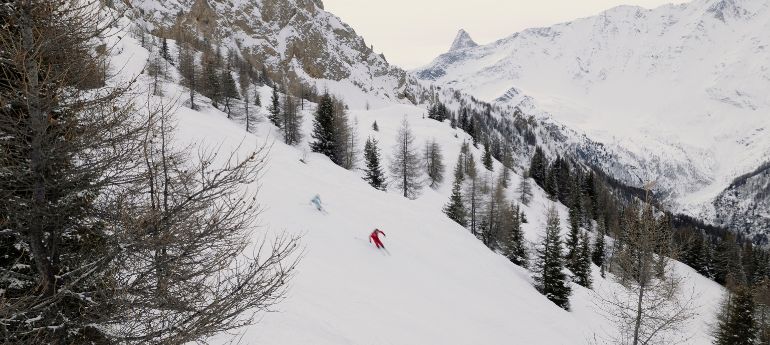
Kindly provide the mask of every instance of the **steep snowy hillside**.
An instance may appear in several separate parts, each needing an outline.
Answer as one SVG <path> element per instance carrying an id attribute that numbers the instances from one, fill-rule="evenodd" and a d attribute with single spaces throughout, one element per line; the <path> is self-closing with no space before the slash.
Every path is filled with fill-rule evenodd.
<path id="1" fill-rule="evenodd" d="M 547 119 L 558 127 L 566 125 L 565 136 L 583 136 L 605 147 L 610 159 L 597 159 L 577 140 L 572 150 L 586 153 L 585 158 L 629 184 L 638 185 L 647 180 L 658 180 L 657 190 L 677 210 L 684 211 L 720 224 L 717 214 L 745 214 L 739 209 L 715 209 L 714 200 L 737 176 L 752 171 L 770 158 L 770 136 L 765 134 L 770 125 L 770 97 L 767 92 L 770 87 L 770 2 L 758 0 L 696 0 L 682 5 L 666 5 L 652 10 L 628 6 L 615 7 L 598 15 L 544 28 L 528 29 L 487 45 L 447 52 L 428 65 L 411 72 L 421 79 L 468 92 L 485 101 L 507 104 Z M 769 229 L 723 223 L 737 230 L 757 233 Z"/>
<path id="2" fill-rule="evenodd" d="M 534 289 L 530 272 L 491 251 L 465 229 L 448 219 L 441 211 L 450 193 L 451 184 L 446 182 L 436 191 L 426 188 L 417 200 L 408 200 L 395 191 L 384 192 L 373 189 L 361 179 L 362 172 L 342 169 L 323 155 L 307 152 L 313 104 L 306 104 L 303 111 L 305 139 L 296 147 L 283 144 L 278 129 L 262 118 L 254 135 L 245 131 L 242 123 L 230 119 L 214 107 L 203 106 L 199 112 L 183 107 L 178 109 L 175 135 L 180 144 L 214 145 L 224 150 L 239 148 L 245 152 L 266 140 L 273 142 L 268 171 L 260 181 L 259 201 L 268 208 L 261 216 L 264 225 L 255 235 L 270 237 L 281 230 L 303 235 L 306 255 L 300 264 L 289 295 L 273 312 L 262 315 L 259 323 L 245 328 L 236 340 L 242 343 L 289 344 L 471 344 L 583 344 L 613 328 L 591 307 L 593 291 L 574 285 L 570 311 L 561 310 Z M 420 144 L 433 137 L 444 147 L 444 164 L 452 168 L 463 140 L 471 140 L 468 135 L 443 123 L 423 118 L 424 108 L 394 103 L 375 110 L 353 109 L 349 115 L 358 119 L 360 136 L 377 137 L 385 157 L 389 156 L 398 125 L 405 116 L 410 122 Z M 712 322 L 715 303 L 722 292 L 720 286 L 678 263 L 677 271 L 690 277 L 686 290 L 699 292 L 699 317 L 690 326 L 694 344 L 709 344 L 707 323 Z M 116 46 L 111 62 L 128 78 L 139 76 L 149 55 L 133 38 L 124 37 Z M 530 222 L 524 226 L 526 240 L 537 241 L 543 225 L 545 208 L 550 205 L 542 190 L 536 187 L 531 205 L 522 207 Z M 172 66 L 168 80 L 161 83 L 167 101 L 189 92 L 177 85 L 177 74 Z M 377 249 L 365 239 L 374 227 L 384 230 L 388 253 Z M 321 214 L 308 201 L 316 194 L 320 195 L 328 215 Z M 607 288 L 611 284 L 601 278 L 594 266 L 595 289 Z M 360 89 L 352 88 L 339 94 L 346 99 L 362 96 Z M 557 204 L 564 230 L 568 211 L 563 205 Z M 265 86 L 259 89 L 262 99 L 269 99 L 271 89 Z M 139 80 L 150 88 L 151 77 L 140 76 Z M 232 338 L 224 335 L 212 342 L 224 342 Z M 380 131 L 374 131 L 370 126 L 376 119 Z M 475 156 L 481 157 L 479 149 L 471 148 Z M 494 161 L 494 170 L 499 171 L 501 164 Z M 522 177 L 514 175 L 512 185 Z M 514 198 L 513 187 L 506 192 Z M 266 106 L 259 111 L 267 114 Z"/>

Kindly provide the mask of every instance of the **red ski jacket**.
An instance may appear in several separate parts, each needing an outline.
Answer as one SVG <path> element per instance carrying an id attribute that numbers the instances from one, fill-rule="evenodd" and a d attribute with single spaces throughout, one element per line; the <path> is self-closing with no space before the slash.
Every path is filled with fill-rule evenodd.
<path id="1" fill-rule="evenodd" d="M 373 239 L 376 241 L 379 241 L 378 234 L 379 233 L 381 233 L 383 236 L 387 236 L 382 231 L 378 230 L 374 230 L 370 236 L 370 243 L 372 238 Z"/>

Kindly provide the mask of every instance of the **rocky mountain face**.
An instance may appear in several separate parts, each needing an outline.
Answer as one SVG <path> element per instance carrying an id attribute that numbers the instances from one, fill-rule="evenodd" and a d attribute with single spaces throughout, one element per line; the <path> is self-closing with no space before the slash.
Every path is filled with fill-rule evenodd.
<path id="1" fill-rule="evenodd" d="M 458 33 L 451 46 L 449 52 L 452 52 L 467 48 L 472 48 L 478 46 L 478 44 L 474 42 L 470 36 L 465 30 L 461 29 Z"/>
<path id="2" fill-rule="evenodd" d="M 487 45 L 452 50 L 410 73 L 423 80 L 466 91 L 481 100 L 516 107 L 549 123 L 557 130 L 562 129 L 574 152 L 626 183 L 639 186 L 648 181 L 657 181 L 656 191 L 674 211 L 681 211 L 739 231 L 755 233 L 770 231 L 767 212 L 752 211 L 768 204 L 768 193 L 757 193 L 762 178 L 760 174 L 740 186 L 730 186 L 736 177 L 755 170 L 761 163 L 770 160 L 770 137 L 766 133 L 770 125 L 770 35 L 770 3 L 763 0 L 696 0 L 690 3 L 663 6 L 653 9 L 629 6 L 616 7 L 598 15 L 544 28 L 528 29 Z M 751 209 L 751 225 L 739 224 Z"/>
<path id="3" fill-rule="evenodd" d="M 375 93 L 378 97 L 404 102 L 418 102 L 419 98 L 416 81 L 401 69 L 388 63 L 382 54 L 376 54 L 354 30 L 335 16 L 325 11 L 321 0 L 149 0 L 138 2 L 129 12 L 134 23 L 144 28 L 156 36 L 185 41 L 201 40 L 206 43 L 235 50 L 258 70 L 265 70 L 272 80 L 309 83 L 321 80 L 348 81 L 364 91 Z"/>

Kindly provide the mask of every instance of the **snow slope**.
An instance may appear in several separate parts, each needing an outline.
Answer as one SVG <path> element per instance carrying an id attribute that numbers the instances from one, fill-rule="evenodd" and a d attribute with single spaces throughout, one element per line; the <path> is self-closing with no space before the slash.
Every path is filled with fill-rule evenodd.
<path id="1" fill-rule="evenodd" d="M 307 141 L 297 147 L 283 145 L 275 128 L 263 119 L 255 134 L 245 133 L 242 124 L 229 120 L 219 110 L 204 106 L 200 112 L 179 107 L 176 136 L 180 144 L 194 142 L 201 146 L 216 145 L 226 152 L 238 148 L 244 152 L 266 141 L 273 142 L 268 171 L 260 181 L 259 201 L 267 207 L 262 217 L 264 226 L 255 233 L 255 240 L 281 231 L 302 234 L 306 255 L 300 264 L 288 298 L 278 305 L 273 312 L 262 315 L 260 322 L 242 330 L 239 343 L 290 344 L 584 344 L 597 332 L 611 328 L 591 307 L 591 291 L 574 285 L 571 311 L 565 311 L 555 306 L 533 288 L 530 273 L 489 250 L 465 229 L 449 220 L 441 211 L 450 191 L 450 183 L 445 183 L 436 191 L 426 189 L 417 200 L 406 200 L 395 191 L 383 192 L 372 189 L 361 178 L 361 172 L 344 170 L 322 155 L 308 152 L 306 165 L 299 160 L 308 149 Z M 466 134 L 450 128 L 448 124 L 421 118 L 425 109 L 401 104 L 391 104 L 375 110 L 351 110 L 350 116 L 358 118 L 360 137 L 373 136 L 378 138 L 385 157 L 389 154 L 399 122 L 406 115 L 420 143 L 434 137 L 444 147 L 444 164 L 451 170 Z M 700 292 L 700 317 L 691 325 L 695 344 L 709 344 L 704 325 L 713 319 L 714 304 L 723 289 L 679 264 L 679 273 L 690 275 L 692 288 Z M 134 39 L 124 36 L 114 50 L 112 65 L 126 79 L 139 75 L 139 80 L 149 86 L 150 78 L 140 74 L 149 55 Z M 524 226 L 527 240 L 536 241 L 548 203 L 541 189 L 535 188 L 535 200 L 524 210 L 530 222 Z M 383 240 L 391 255 L 379 250 L 365 240 L 375 226 L 387 234 Z M 172 101 L 178 96 L 185 97 L 187 92 L 170 80 L 164 83 L 165 101 Z M 328 82 L 347 100 L 360 96 L 358 89 Z M 308 201 L 319 193 L 329 215 L 320 214 Z M 313 107 L 306 105 L 304 131 L 309 134 Z M 562 224 L 566 224 L 567 209 L 558 203 Z M 262 100 L 269 99 L 270 88 L 260 88 Z M 607 284 L 594 272 L 597 287 Z M 222 335 L 213 343 L 224 343 L 231 337 Z M 380 132 L 371 131 L 371 123 L 376 119 Z M 514 186 L 520 177 L 516 174 L 511 182 Z M 481 157 L 480 152 L 474 148 L 474 156 Z"/>
<path id="2" fill-rule="evenodd" d="M 630 6 L 619 6 L 594 16 L 548 27 L 528 29 L 486 45 L 442 54 L 428 65 L 411 72 L 419 78 L 465 91 L 481 99 L 511 105 L 582 133 L 592 140 L 607 145 L 619 159 L 611 162 L 600 162 L 602 168 L 629 184 L 641 185 L 642 181 L 658 179 L 658 191 L 667 196 L 675 209 L 716 221 L 713 200 L 735 177 L 753 170 L 770 158 L 770 137 L 765 133 L 770 126 L 770 69 L 770 3 L 763 0 L 695 0 L 681 5 L 671 4 L 652 9 Z"/>

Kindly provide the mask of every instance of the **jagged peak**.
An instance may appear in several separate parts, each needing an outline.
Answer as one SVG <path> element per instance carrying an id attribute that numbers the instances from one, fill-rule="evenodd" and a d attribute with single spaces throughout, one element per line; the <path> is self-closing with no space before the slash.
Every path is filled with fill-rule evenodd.
<path id="1" fill-rule="evenodd" d="M 460 29 L 450 48 L 449 52 L 451 52 L 462 49 L 474 47 L 478 46 L 478 44 L 474 42 L 468 33 L 464 29 Z"/>

